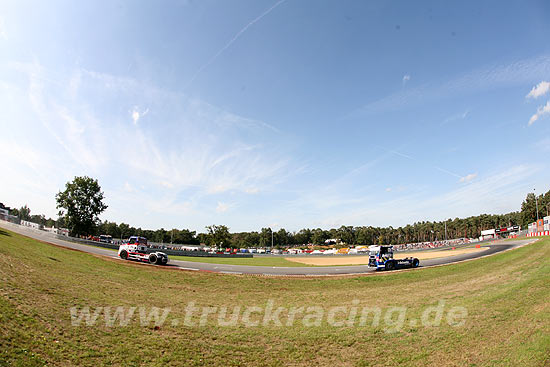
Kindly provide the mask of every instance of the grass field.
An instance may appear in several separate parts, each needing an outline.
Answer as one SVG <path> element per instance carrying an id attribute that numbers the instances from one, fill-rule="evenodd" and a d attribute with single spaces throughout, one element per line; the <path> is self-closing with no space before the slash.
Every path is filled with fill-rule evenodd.
<path id="1" fill-rule="evenodd" d="M 290 261 L 279 257 L 268 257 L 236 258 L 212 257 L 202 257 L 180 256 L 176 256 L 170 255 L 170 259 L 187 261 L 218 264 L 235 265 L 261 266 L 282 267 L 295 267 L 314 266 Z"/>
<path id="2" fill-rule="evenodd" d="M 246 365 L 261 366 L 311 365 L 324 366 L 427 366 L 549 366 L 550 360 L 550 240 L 546 239 L 525 247 L 481 259 L 453 265 L 371 276 L 332 278 L 275 278 L 190 272 L 115 261 L 38 242 L 0 229 L 0 365 L 5 366 L 97 366 L 102 365 L 125 366 L 151 365 L 230 366 Z M 277 307 L 308 307 L 316 305 L 325 309 L 337 306 L 405 307 L 406 315 L 398 332 L 388 332 L 388 325 L 338 326 L 324 319 L 319 326 L 308 326 L 295 322 L 290 326 L 247 326 L 241 323 L 233 326 L 219 326 L 215 319 L 206 319 L 204 326 L 175 324 L 176 320 L 184 320 L 186 306 L 192 301 L 197 306 L 265 306 L 271 300 Z M 80 308 L 113 306 L 171 308 L 166 321 L 161 327 L 145 326 L 132 320 L 125 326 L 108 326 L 101 322 L 93 326 L 71 326 L 70 307 Z M 463 326 L 413 326 L 411 321 L 420 319 L 421 312 L 443 300 L 446 307 L 463 307 L 468 312 Z"/>
<path id="3" fill-rule="evenodd" d="M 234 265 L 262 266 L 281 267 L 293 267 L 316 266 L 314 265 L 308 265 L 295 262 L 289 261 L 282 257 L 251 257 L 253 258 L 241 257 L 228 258 L 220 257 L 204 257 L 182 256 L 170 255 L 169 259 L 186 261 L 217 264 Z M 89 244 L 84 244 L 93 247 L 98 247 L 115 252 L 118 250 Z M 157 251 L 163 251 L 162 249 Z"/>

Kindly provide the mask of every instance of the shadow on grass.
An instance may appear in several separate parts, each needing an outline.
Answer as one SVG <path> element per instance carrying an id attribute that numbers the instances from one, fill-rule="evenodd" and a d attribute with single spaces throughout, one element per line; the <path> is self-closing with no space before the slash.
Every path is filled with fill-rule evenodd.
<path id="1" fill-rule="evenodd" d="M 6 236 L 11 237 L 11 234 L 1 229 L 0 230 L 0 236 Z"/>

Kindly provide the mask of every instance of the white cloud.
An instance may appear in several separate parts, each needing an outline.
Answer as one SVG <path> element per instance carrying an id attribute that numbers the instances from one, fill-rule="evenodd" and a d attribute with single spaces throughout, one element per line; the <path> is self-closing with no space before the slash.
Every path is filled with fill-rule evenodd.
<path id="1" fill-rule="evenodd" d="M 526 192 L 530 189 L 533 176 L 539 174 L 542 167 L 531 165 L 518 165 L 511 167 L 506 167 L 486 174 L 483 179 L 474 180 L 469 184 L 447 192 L 436 194 L 429 188 L 424 188 L 406 196 L 397 196 L 394 200 L 373 201 L 377 198 L 367 198 L 355 209 L 340 211 L 335 211 L 321 221 L 321 225 L 336 227 L 340 225 L 363 225 L 367 223 L 374 226 L 397 226 L 424 220 L 440 220 L 451 217 L 464 217 L 486 213 L 503 213 L 518 210 L 518 206 L 524 198 Z M 395 212 L 399 212 L 399 220 L 395 216 Z"/>
<path id="2" fill-rule="evenodd" d="M 534 58 L 519 60 L 510 64 L 490 66 L 465 73 L 449 80 L 429 83 L 413 88 L 408 88 L 369 103 L 351 112 L 351 116 L 361 115 L 391 110 L 395 110 L 404 106 L 425 103 L 434 100 L 475 91 L 488 90 L 513 85 L 520 85 L 534 81 L 550 75 L 550 56 L 545 55 Z"/>
<path id="3" fill-rule="evenodd" d="M 185 90 L 196 78 L 204 69 L 210 65 L 225 51 L 244 33 L 253 25 L 259 21 L 271 12 L 286 0 L 279 0 L 273 5 L 258 16 L 252 20 L 241 29 L 211 58 L 196 71 L 193 75 L 189 81 L 184 87 Z"/>
<path id="4" fill-rule="evenodd" d="M 542 96 L 550 91 L 550 82 L 546 81 L 542 81 L 534 87 L 532 89 L 526 97 L 527 98 L 537 98 L 541 96 Z"/>
<path id="5" fill-rule="evenodd" d="M 476 173 L 473 173 L 469 174 L 460 178 L 459 182 L 463 183 L 467 183 L 470 182 L 476 178 L 478 174 Z"/>
<path id="6" fill-rule="evenodd" d="M 124 191 L 129 192 L 129 193 L 136 192 L 136 191 L 132 185 L 130 183 L 126 182 L 125 182 L 124 187 Z"/>
<path id="7" fill-rule="evenodd" d="M 216 212 L 221 213 L 225 212 L 229 209 L 230 205 L 226 203 L 218 202 L 216 209 Z"/>
<path id="8" fill-rule="evenodd" d="M 25 205 L 24 187 L 38 194 L 48 190 L 43 199 L 26 202 L 32 207 L 49 215 L 55 215 L 54 195 L 72 176 L 85 174 L 98 178 L 109 198 L 108 220 L 127 221 L 139 226 L 179 225 L 184 217 L 192 227 L 201 228 L 212 220 L 198 209 L 208 205 L 208 196 L 215 196 L 221 203 L 220 210 L 228 210 L 231 195 L 263 193 L 284 182 L 300 170 L 291 166 L 291 147 L 274 127 L 263 122 L 238 115 L 198 99 L 191 99 L 181 93 L 152 86 L 135 79 L 119 77 L 78 68 L 62 74 L 45 68 L 36 62 L 4 64 L 0 66 L 27 82 L 0 81 L 0 107 L 6 120 L 19 121 L 14 125 L 0 123 L 0 146 L 11 148 L 1 152 L 6 161 L 20 163 L 11 165 L 7 169 L 21 188 L 2 186 L 0 192 L 14 193 L 4 198 L 18 205 Z M 154 109 L 154 124 L 143 124 L 144 116 Z M 9 141 L 22 142 L 20 149 L 9 145 Z M 136 106 L 121 112 L 120 105 Z M 99 108 L 93 104 L 98 99 L 105 103 Z M 132 214 L 137 212 L 150 213 L 151 217 Z M 24 145 L 35 148 L 36 154 L 32 154 Z M 129 116 L 133 124 L 125 123 Z"/>
<path id="9" fill-rule="evenodd" d="M 388 187 L 384 190 L 387 192 L 391 192 L 392 190 L 392 188 L 390 187 Z"/>
<path id="10" fill-rule="evenodd" d="M 138 123 L 139 119 L 146 115 L 149 111 L 148 107 L 145 111 L 141 112 L 140 112 L 138 107 L 136 106 L 135 105 L 133 109 L 131 112 L 132 119 L 135 126 Z"/>
<path id="11" fill-rule="evenodd" d="M 550 114 L 550 101 L 548 101 L 545 106 L 540 106 L 537 110 L 537 111 L 530 119 L 528 124 L 529 126 L 545 115 Z"/>
<path id="12" fill-rule="evenodd" d="M 402 79 L 403 84 L 404 84 L 409 81 L 411 77 L 409 76 L 411 75 L 406 74 L 408 75 L 404 75 Z"/>

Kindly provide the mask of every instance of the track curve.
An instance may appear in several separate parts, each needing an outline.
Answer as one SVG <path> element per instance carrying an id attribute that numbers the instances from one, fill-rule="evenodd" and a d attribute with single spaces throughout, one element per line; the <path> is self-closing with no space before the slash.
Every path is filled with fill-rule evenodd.
<path id="1" fill-rule="evenodd" d="M 178 268 L 183 270 L 212 272 L 230 274 L 246 274 L 270 276 L 314 276 L 358 275 L 377 272 L 365 265 L 337 266 L 309 267 L 278 267 L 217 264 L 194 262 L 178 260 L 169 260 L 169 268 Z M 118 259 L 116 252 L 106 249 L 63 240 L 50 233 L 18 225 L 0 220 L 0 227 L 31 238 L 63 247 Z M 422 260 L 420 268 L 450 264 L 482 257 L 519 247 L 535 241 L 534 239 L 524 239 L 511 241 L 498 241 L 481 246 L 489 248 L 484 251 L 459 255 L 455 255 L 433 259 Z"/>

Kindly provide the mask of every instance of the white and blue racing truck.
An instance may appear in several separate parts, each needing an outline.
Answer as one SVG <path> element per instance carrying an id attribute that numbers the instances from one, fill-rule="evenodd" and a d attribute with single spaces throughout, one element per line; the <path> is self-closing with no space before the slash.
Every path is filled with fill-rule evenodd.
<path id="1" fill-rule="evenodd" d="M 118 255 L 121 259 L 128 260 L 135 260 L 149 263 L 159 265 L 166 265 L 168 262 L 168 257 L 165 253 L 156 251 L 149 251 L 146 238 L 137 236 L 131 236 L 127 242 L 122 244 L 119 246 Z"/>
<path id="2" fill-rule="evenodd" d="M 409 257 L 402 259 L 394 259 L 393 254 L 393 246 L 369 246 L 369 260 L 368 267 L 374 267 L 378 270 L 392 270 L 406 268 L 415 268 L 419 266 L 419 259 L 411 257 Z"/>

